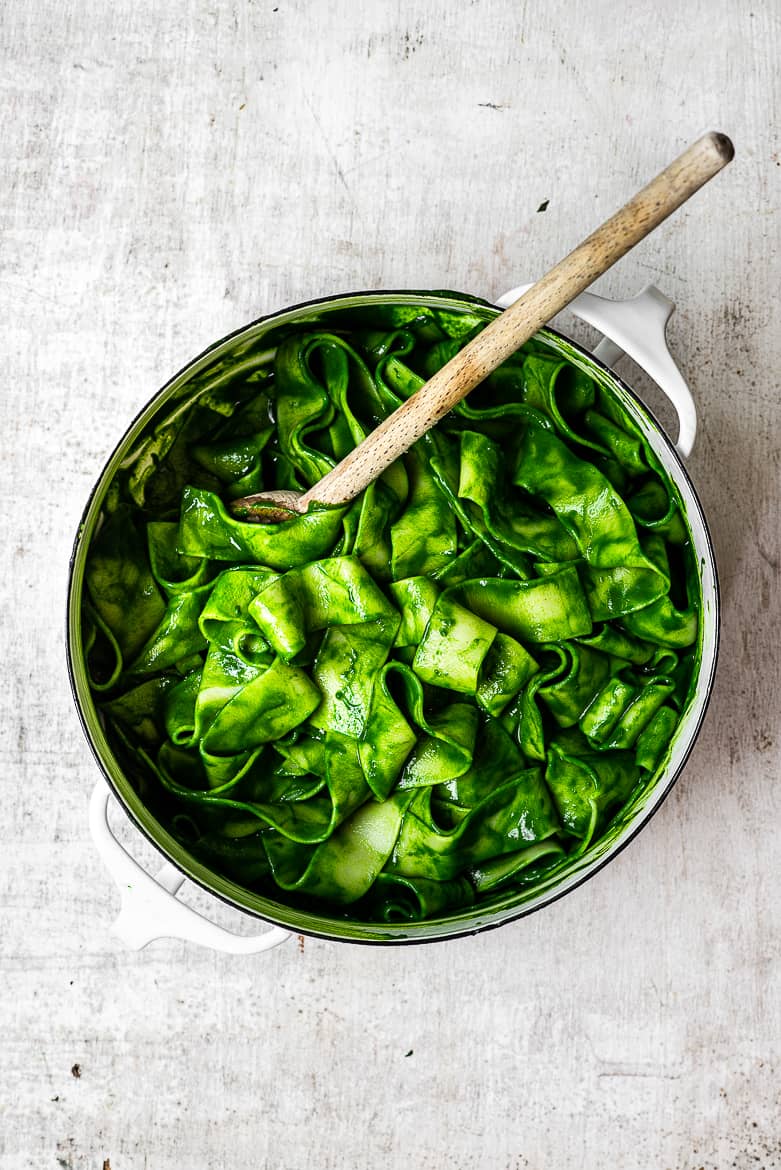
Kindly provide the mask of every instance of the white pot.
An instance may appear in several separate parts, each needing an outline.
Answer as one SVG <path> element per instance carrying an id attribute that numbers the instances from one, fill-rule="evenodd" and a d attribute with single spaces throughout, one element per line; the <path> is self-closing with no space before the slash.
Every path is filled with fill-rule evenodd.
<path id="1" fill-rule="evenodd" d="M 167 384 L 134 421 L 109 461 L 89 500 L 73 550 L 68 605 L 68 660 L 75 701 L 87 738 L 103 773 L 94 790 L 90 806 L 90 826 L 94 841 L 120 892 L 123 906 L 113 930 L 128 946 L 139 948 L 159 937 L 177 937 L 230 953 L 256 953 L 277 945 L 296 931 L 343 941 L 389 943 L 433 941 L 495 927 L 544 907 L 592 876 L 625 847 L 659 807 L 682 770 L 700 728 L 712 688 L 719 638 L 719 597 L 713 549 L 703 512 L 681 458 L 691 453 L 696 431 L 696 412 L 690 392 L 667 348 L 664 329 L 675 306 L 651 285 L 629 301 L 616 302 L 585 292 L 570 306 L 573 312 L 605 335 L 592 354 L 549 328 L 541 333 L 552 350 L 593 371 L 595 365 L 643 433 L 680 493 L 693 539 L 700 575 L 702 601 L 699 668 L 691 701 L 678 726 L 666 766 L 654 784 L 621 813 L 608 832 L 566 872 L 529 891 L 514 891 L 498 909 L 467 908 L 448 918 L 413 924 L 358 924 L 301 912 L 247 891 L 198 863 L 155 821 L 121 771 L 105 737 L 83 669 L 80 617 L 84 562 L 106 490 L 119 465 L 160 410 L 188 400 L 188 385 L 193 377 L 218 360 L 257 346 L 270 331 L 359 303 L 414 303 L 454 309 L 481 301 L 453 293 L 363 293 L 329 298 L 285 309 L 245 327 L 209 349 Z M 270 928 L 249 937 L 225 930 L 175 898 L 185 878 L 190 878 L 221 899 L 270 924 Z M 636 395 L 610 369 L 625 352 L 654 379 L 674 405 L 679 419 L 679 436 L 675 446 Z M 163 868 L 152 877 L 131 857 L 109 827 L 108 810 L 112 790 L 133 821 L 167 858 Z M 500 308 L 511 303 L 523 290 L 518 287 L 499 299 Z"/>

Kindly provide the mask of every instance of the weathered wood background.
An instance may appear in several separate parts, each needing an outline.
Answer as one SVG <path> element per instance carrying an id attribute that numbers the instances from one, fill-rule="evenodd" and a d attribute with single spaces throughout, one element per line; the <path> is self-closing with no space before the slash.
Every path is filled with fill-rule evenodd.
<path id="1" fill-rule="evenodd" d="M 0 11 L 0 301 L 3 323 L 2 499 L 4 712 L 2 722 L 0 1089 L 1 1170 L 143 1170 L 360 1170 L 371 1165 L 439 1170 L 772 1168 L 781 1165 L 779 1038 L 779 422 L 780 9 L 776 0 L 640 0 L 583 2 L 311 0 L 5 0 Z M 431 947 L 376 951 L 309 940 L 255 959 L 225 958 L 176 942 L 129 953 L 107 933 L 118 899 L 88 839 L 85 806 L 97 773 L 72 711 L 62 648 L 68 550 L 87 493 L 124 426 L 159 385 L 205 344 L 266 310 L 331 291 L 375 287 L 455 287 L 490 296 L 541 271 L 705 128 L 730 132 L 738 152 L 731 168 L 601 282 L 600 291 L 625 296 L 652 280 L 678 302 L 670 337 L 699 403 L 702 429 L 690 467 L 713 527 L 726 602 L 722 654 L 712 707 L 693 756 L 671 798 L 637 842 L 588 885 L 537 916 L 485 936 Z"/>

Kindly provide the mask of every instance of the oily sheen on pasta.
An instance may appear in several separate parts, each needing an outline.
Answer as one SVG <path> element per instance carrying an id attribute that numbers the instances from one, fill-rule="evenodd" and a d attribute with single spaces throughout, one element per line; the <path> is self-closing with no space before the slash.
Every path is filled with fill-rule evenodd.
<path id="1" fill-rule="evenodd" d="M 288 331 L 274 351 L 221 363 L 191 385 L 192 405 L 173 408 L 144 438 L 113 482 L 87 565 L 84 631 L 91 682 L 113 749 L 150 809 L 195 857 L 225 876 L 276 901 L 362 921 L 409 922 L 448 915 L 509 889 L 533 885 L 583 854 L 660 768 L 688 698 L 698 634 L 698 591 L 688 532 L 676 492 L 641 435 L 610 391 L 539 342 L 529 343 L 352 504 L 265 526 L 232 517 L 225 502 L 264 488 L 307 488 L 326 472 L 486 323 L 477 316 L 386 305 Z"/>

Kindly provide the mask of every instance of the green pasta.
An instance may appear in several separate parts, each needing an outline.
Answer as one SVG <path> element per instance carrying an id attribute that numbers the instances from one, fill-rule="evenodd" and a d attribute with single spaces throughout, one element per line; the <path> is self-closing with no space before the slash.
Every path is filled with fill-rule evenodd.
<path id="1" fill-rule="evenodd" d="M 199 383 L 192 407 L 157 421 L 112 483 L 88 558 L 83 623 L 89 677 L 112 748 L 150 809 L 187 850 L 213 870 L 275 901 L 364 922 L 413 922 L 450 915 L 510 889 L 527 890 L 581 858 L 660 772 L 689 698 L 697 653 L 699 589 L 688 530 L 677 493 L 643 436 L 607 386 L 536 341 L 525 346 L 353 503 L 266 526 L 233 517 L 226 504 L 254 490 L 310 487 L 485 324 L 476 316 L 388 305 L 287 331 L 272 356 L 224 364 Z"/>

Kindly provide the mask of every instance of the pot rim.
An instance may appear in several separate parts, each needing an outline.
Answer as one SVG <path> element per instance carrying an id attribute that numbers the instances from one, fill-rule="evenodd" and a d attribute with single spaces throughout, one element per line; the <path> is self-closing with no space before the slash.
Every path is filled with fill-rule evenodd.
<path id="1" fill-rule="evenodd" d="M 110 453 L 87 498 L 76 531 L 68 565 L 65 643 L 69 684 L 81 727 L 93 756 L 110 789 L 134 827 L 166 859 L 209 895 L 253 918 L 307 936 L 335 942 L 372 946 L 421 945 L 466 937 L 502 927 L 545 908 L 582 886 L 619 855 L 651 820 L 667 798 L 686 765 L 698 737 L 710 703 L 720 648 L 721 606 L 719 578 L 712 538 L 701 502 L 681 456 L 654 413 L 622 377 L 580 343 L 547 324 L 538 331 L 575 350 L 587 362 L 597 367 L 607 379 L 614 382 L 653 423 L 656 436 L 664 445 L 675 466 L 676 475 L 684 480 L 696 505 L 713 578 L 713 653 L 705 679 L 701 668 L 694 694 L 704 689 L 704 698 L 691 730 L 687 729 L 688 741 L 677 764 L 663 788 L 653 785 L 654 801 L 642 807 L 620 832 L 618 838 L 569 882 L 565 880 L 540 894 L 539 898 L 510 909 L 495 920 L 471 925 L 465 919 L 438 933 L 418 936 L 414 931 L 415 924 L 398 924 L 398 928 L 413 932 L 356 937 L 294 924 L 247 906 L 215 888 L 172 855 L 128 805 L 96 745 L 87 721 L 77 686 L 72 631 L 75 598 L 74 575 L 82 548 L 82 534 L 98 491 L 103 488 L 107 470 L 139 422 L 183 376 L 216 351 L 262 324 L 271 326 L 276 319 L 322 306 L 335 307 L 341 301 L 364 299 L 418 298 L 428 300 L 450 300 L 499 312 L 498 306 L 479 296 L 451 290 L 382 289 L 339 293 L 298 302 L 261 316 L 241 326 L 205 348 L 166 381 L 132 418 Z M 393 931 L 397 924 L 376 924 L 378 930 Z M 167 830 L 152 817 L 161 834 L 168 836 Z M 347 931 L 354 924 L 344 920 Z M 273 902 L 284 910 L 284 903 Z"/>

